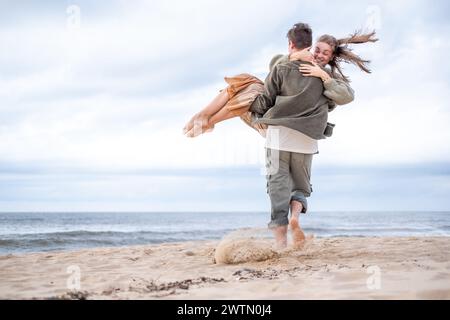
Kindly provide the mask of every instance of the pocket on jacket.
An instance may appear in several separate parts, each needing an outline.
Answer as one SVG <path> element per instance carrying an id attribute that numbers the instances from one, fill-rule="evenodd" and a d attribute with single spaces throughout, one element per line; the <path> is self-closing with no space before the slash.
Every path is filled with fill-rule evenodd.
<path id="1" fill-rule="evenodd" d="M 327 123 L 326 127 L 324 131 L 324 136 L 329 137 L 331 137 L 333 133 L 333 130 L 335 126 L 336 125 L 328 122 Z"/>

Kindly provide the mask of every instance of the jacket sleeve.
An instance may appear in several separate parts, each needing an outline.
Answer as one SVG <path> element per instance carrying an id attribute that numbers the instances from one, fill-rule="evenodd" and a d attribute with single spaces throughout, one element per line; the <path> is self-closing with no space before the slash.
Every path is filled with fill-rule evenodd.
<path id="1" fill-rule="evenodd" d="M 250 111 L 254 113 L 258 116 L 262 116 L 271 108 L 272 108 L 275 102 L 276 98 L 280 91 L 281 85 L 281 80 L 280 69 L 278 66 L 274 66 L 272 71 L 268 75 L 264 83 L 264 92 L 257 97 L 250 107 Z"/>
<path id="2" fill-rule="evenodd" d="M 344 105 L 349 103 L 354 100 L 354 90 L 350 87 L 348 83 L 347 83 L 341 79 L 331 78 L 333 79 L 327 80 L 324 84 L 325 89 L 323 94 L 328 98 L 338 105 Z M 330 111 L 334 109 L 333 107 Z"/>
<path id="3" fill-rule="evenodd" d="M 280 63 L 290 62 L 289 61 L 289 56 L 287 55 L 277 54 L 279 55 L 275 55 L 271 60 L 269 66 L 269 70 L 272 71 L 275 66 Z"/>

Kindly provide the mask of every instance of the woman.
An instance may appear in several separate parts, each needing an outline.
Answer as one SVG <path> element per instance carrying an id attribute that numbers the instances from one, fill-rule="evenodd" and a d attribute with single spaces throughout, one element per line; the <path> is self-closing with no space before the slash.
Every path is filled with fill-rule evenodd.
<path id="1" fill-rule="evenodd" d="M 324 95 L 330 99 L 330 111 L 334 109 L 336 105 L 342 105 L 353 101 L 353 91 L 349 85 L 349 80 L 342 72 L 340 62 L 352 63 L 367 73 L 371 73 L 367 66 L 370 61 L 362 59 L 348 48 L 348 44 L 359 44 L 369 42 L 376 42 L 375 32 L 364 34 L 356 32 L 348 38 L 338 39 L 329 35 L 320 36 L 315 46 L 313 55 L 309 52 L 310 48 L 294 53 L 289 56 L 278 55 L 273 58 L 270 64 L 270 71 L 277 63 L 300 60 L 309 62 L 313 65 L 303 64 L 298 69 L 304 76 L 321 78 L 324 85 Z M 221 91 L 205 108 L 195 115 L 191 119 L 185 126 L 183 130 L 187 137 L 196 137 L 202 133 L 212 131 L 214 125 L 222 121 L 238 116 L 247 124 L 265 136 L 266 125 L 260 124 L 252 125 L 252 118 L 249 109 L 256 96 L 264 92 L 264 83 L 254 76 L 247 74 L 240 74 L 232 78 L 225 77 L 225 81 L 229 84 L 227 88 Z M 327 65 L 331 67 L 325 69 Z"/>

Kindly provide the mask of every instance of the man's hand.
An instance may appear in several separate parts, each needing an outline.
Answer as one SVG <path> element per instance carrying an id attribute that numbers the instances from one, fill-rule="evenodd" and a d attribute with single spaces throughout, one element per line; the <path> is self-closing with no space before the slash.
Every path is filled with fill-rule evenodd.
<path id="1" fill-rule="evenodd" d="M 311 64 L 314 60 L 314 58 L 310 51 L 309 51 L 311 47 L 310 47 L 303 49 L 304 50 L 294 52 L 289 55 L 289 60 L 292 61 L 302 61 L 311 62 Z"/>

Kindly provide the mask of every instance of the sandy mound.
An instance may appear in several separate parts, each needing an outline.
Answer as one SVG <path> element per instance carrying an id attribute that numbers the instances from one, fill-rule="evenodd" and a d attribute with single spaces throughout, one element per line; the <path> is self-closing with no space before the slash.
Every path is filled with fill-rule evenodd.
<path id="1" fill-rule="evenodd" d="M 215 254 L 215 262 L 219 264 L 235 264 L 256 261 L 263 261 L 277 257 L 278 253 L 270 247 L 267 242 L 262 242 L 261 240 L 245 239 L 236 239 L 234 240 L 226 240 L 221 242 L 216 249 Z"/>
<path id="2" fill-rule="evenodd" d="M 274 250 L 270 241 L 259 236 L 257 230 L 245 229 L 247 230 L 241 230 L 228 235 L 220 242 L 215 251 L 215 262 L 218 264 L 237 264 L 246 262 L 263 261 L 278 257 L 278 252 Z"/>

